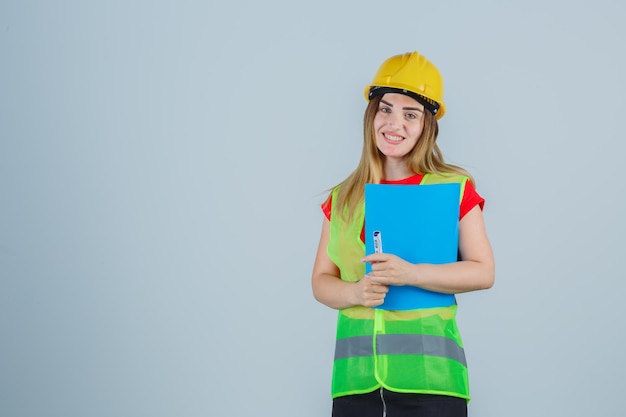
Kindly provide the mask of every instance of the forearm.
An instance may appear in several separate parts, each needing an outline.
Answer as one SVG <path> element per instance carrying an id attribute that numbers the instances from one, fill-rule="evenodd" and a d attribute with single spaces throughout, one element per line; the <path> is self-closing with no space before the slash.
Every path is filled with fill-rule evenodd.
<path id="1" fill-rule="evenodd" d="M 488 262 L 466 261 L 444 264 L 414 264 L 407 284 L 433 291 L 453 294 L 485 289 L 489 288 L 493 285 L 494 279 L 494 265 Z"/>
<path id="2" fill-rule="evenodd" d="M 333 275 L 320 273 L 315 275 L 312 280 L 312 288 L 315 299 L 321 303 L 333 309 L 343 309 L 357 305 L 354 288 L 356 283 L 343 281 L 338 277 Z"/>

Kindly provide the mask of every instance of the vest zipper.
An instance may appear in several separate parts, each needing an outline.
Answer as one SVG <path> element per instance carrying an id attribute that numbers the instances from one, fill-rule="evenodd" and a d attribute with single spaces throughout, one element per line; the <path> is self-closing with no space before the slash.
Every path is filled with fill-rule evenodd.
<path id="1" fill-rule="evenodd" d="M 380 309 L 374 309 L 374 330 L 372 339 L 373 347 L 374 373 L 377 380 L 381 381 L 378 374 L 379 360 L 377 349 L 377 339 L 379 335 L 384 333 L 385 329 L 384 316 L 384 311 Z"/>
<path id="2" fill-rule="evenodd" d="M 375 309 L 374 314 L 374 331 L 375 335 L 381 334 L 385 331 L 384 320 L 384 311 L 381 309 Z"/>
<path id="3" fill-rule="evenodd" d="M 382 417 L 386 417 L 386 413 L 387 409 L 386 408 L 386 404 L 383 393 L 383 388 L 381 385 L 380 390 L 380 395 L 383 407 L 383 412 Z"/>

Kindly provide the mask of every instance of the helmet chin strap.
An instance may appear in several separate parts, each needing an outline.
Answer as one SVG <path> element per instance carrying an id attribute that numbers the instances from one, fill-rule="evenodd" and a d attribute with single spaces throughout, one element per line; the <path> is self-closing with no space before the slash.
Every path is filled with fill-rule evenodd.
<path id="1" fill-rule="evenodd" d="M 411 91 L 404 89 L 395 88 L 389 87 L 381 87 L 375 86 L 370 89 L 369 96 L 370 101 L 374 97 L 381 96 L 388 93 L 394 93 L 403 94 L 408 96 L 414 99 L 424 106 L 427 110 L 435 116 L 440 108 L 439 104 L 434 101 L 427 98 Z"/>

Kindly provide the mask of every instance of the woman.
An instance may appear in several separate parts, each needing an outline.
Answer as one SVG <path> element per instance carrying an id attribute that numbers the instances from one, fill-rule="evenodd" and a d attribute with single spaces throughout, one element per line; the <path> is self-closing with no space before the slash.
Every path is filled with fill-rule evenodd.
<path id="1" fill-rule="evenodd" d="M 392 56 L 382 64 L 365 93 L 368 104 L 364 117 L 364 143 L 360 162 L 355 171 L 335 188 L 322 207 L 325 214 L 320 241 L 312 274 L 312 286 L 315 299 L 338 311 L 337 338 L 332 384 L 333 416 L 466 416 L 469 393 L 466 363 L 461 340 L 456 324 L 456 305 L 397 311 L 374 308 L 384 303 L 389 286 L 413 286 L 432 291 L 451 294 L 490 288 L 494 280 L 494 262 L 482 215 L 484 200 L 475 190 L 470 175 L 460 167 L 445 163 L 436 142 L 438 131 L 437 121 L 445 114 L 442 78 L 437 68 L 418 52 Z M 433 184 L 455 182 L 460 183 L 459 261 L 446 264 L 412 264 L 392 254 L 380 253 L 364 256 L 364 187 L 366 183 L 398 184 Z M 371 273 L 365 274 L 365 263 L 371 263 Z"/>

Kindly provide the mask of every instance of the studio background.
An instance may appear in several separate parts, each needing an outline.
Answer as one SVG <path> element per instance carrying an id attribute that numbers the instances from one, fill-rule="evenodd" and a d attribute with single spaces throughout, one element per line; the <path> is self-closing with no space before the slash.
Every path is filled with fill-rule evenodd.
<path id="1" fill-rule="evenodd" d="M 328 190 L 355 169 L 361 150 L 363 90 L 384 58 L 417 49 L 438 66 L 445 78 L 447 114 L 441 121 L 439 143 L 448 161 L 470 169 L 486 202 L 484 214 L 496 258 L 496 285 L 489 291 L 459 295 L 459 321 L 470 369 L 471 416 L 496 417 L 620 415 L 623 383 L 624 269 L 623 127 L 626 62 L 623 52 L 625 5 L 618 1 L 409 1 L 221 2 L 211 1 L 0 1 L 0 416 L 290 416 L 313 417 L 330 415 L 330 387 L 336 313 L 312 299 L 310 275 L 322 222 L 321 204 Z"/>

